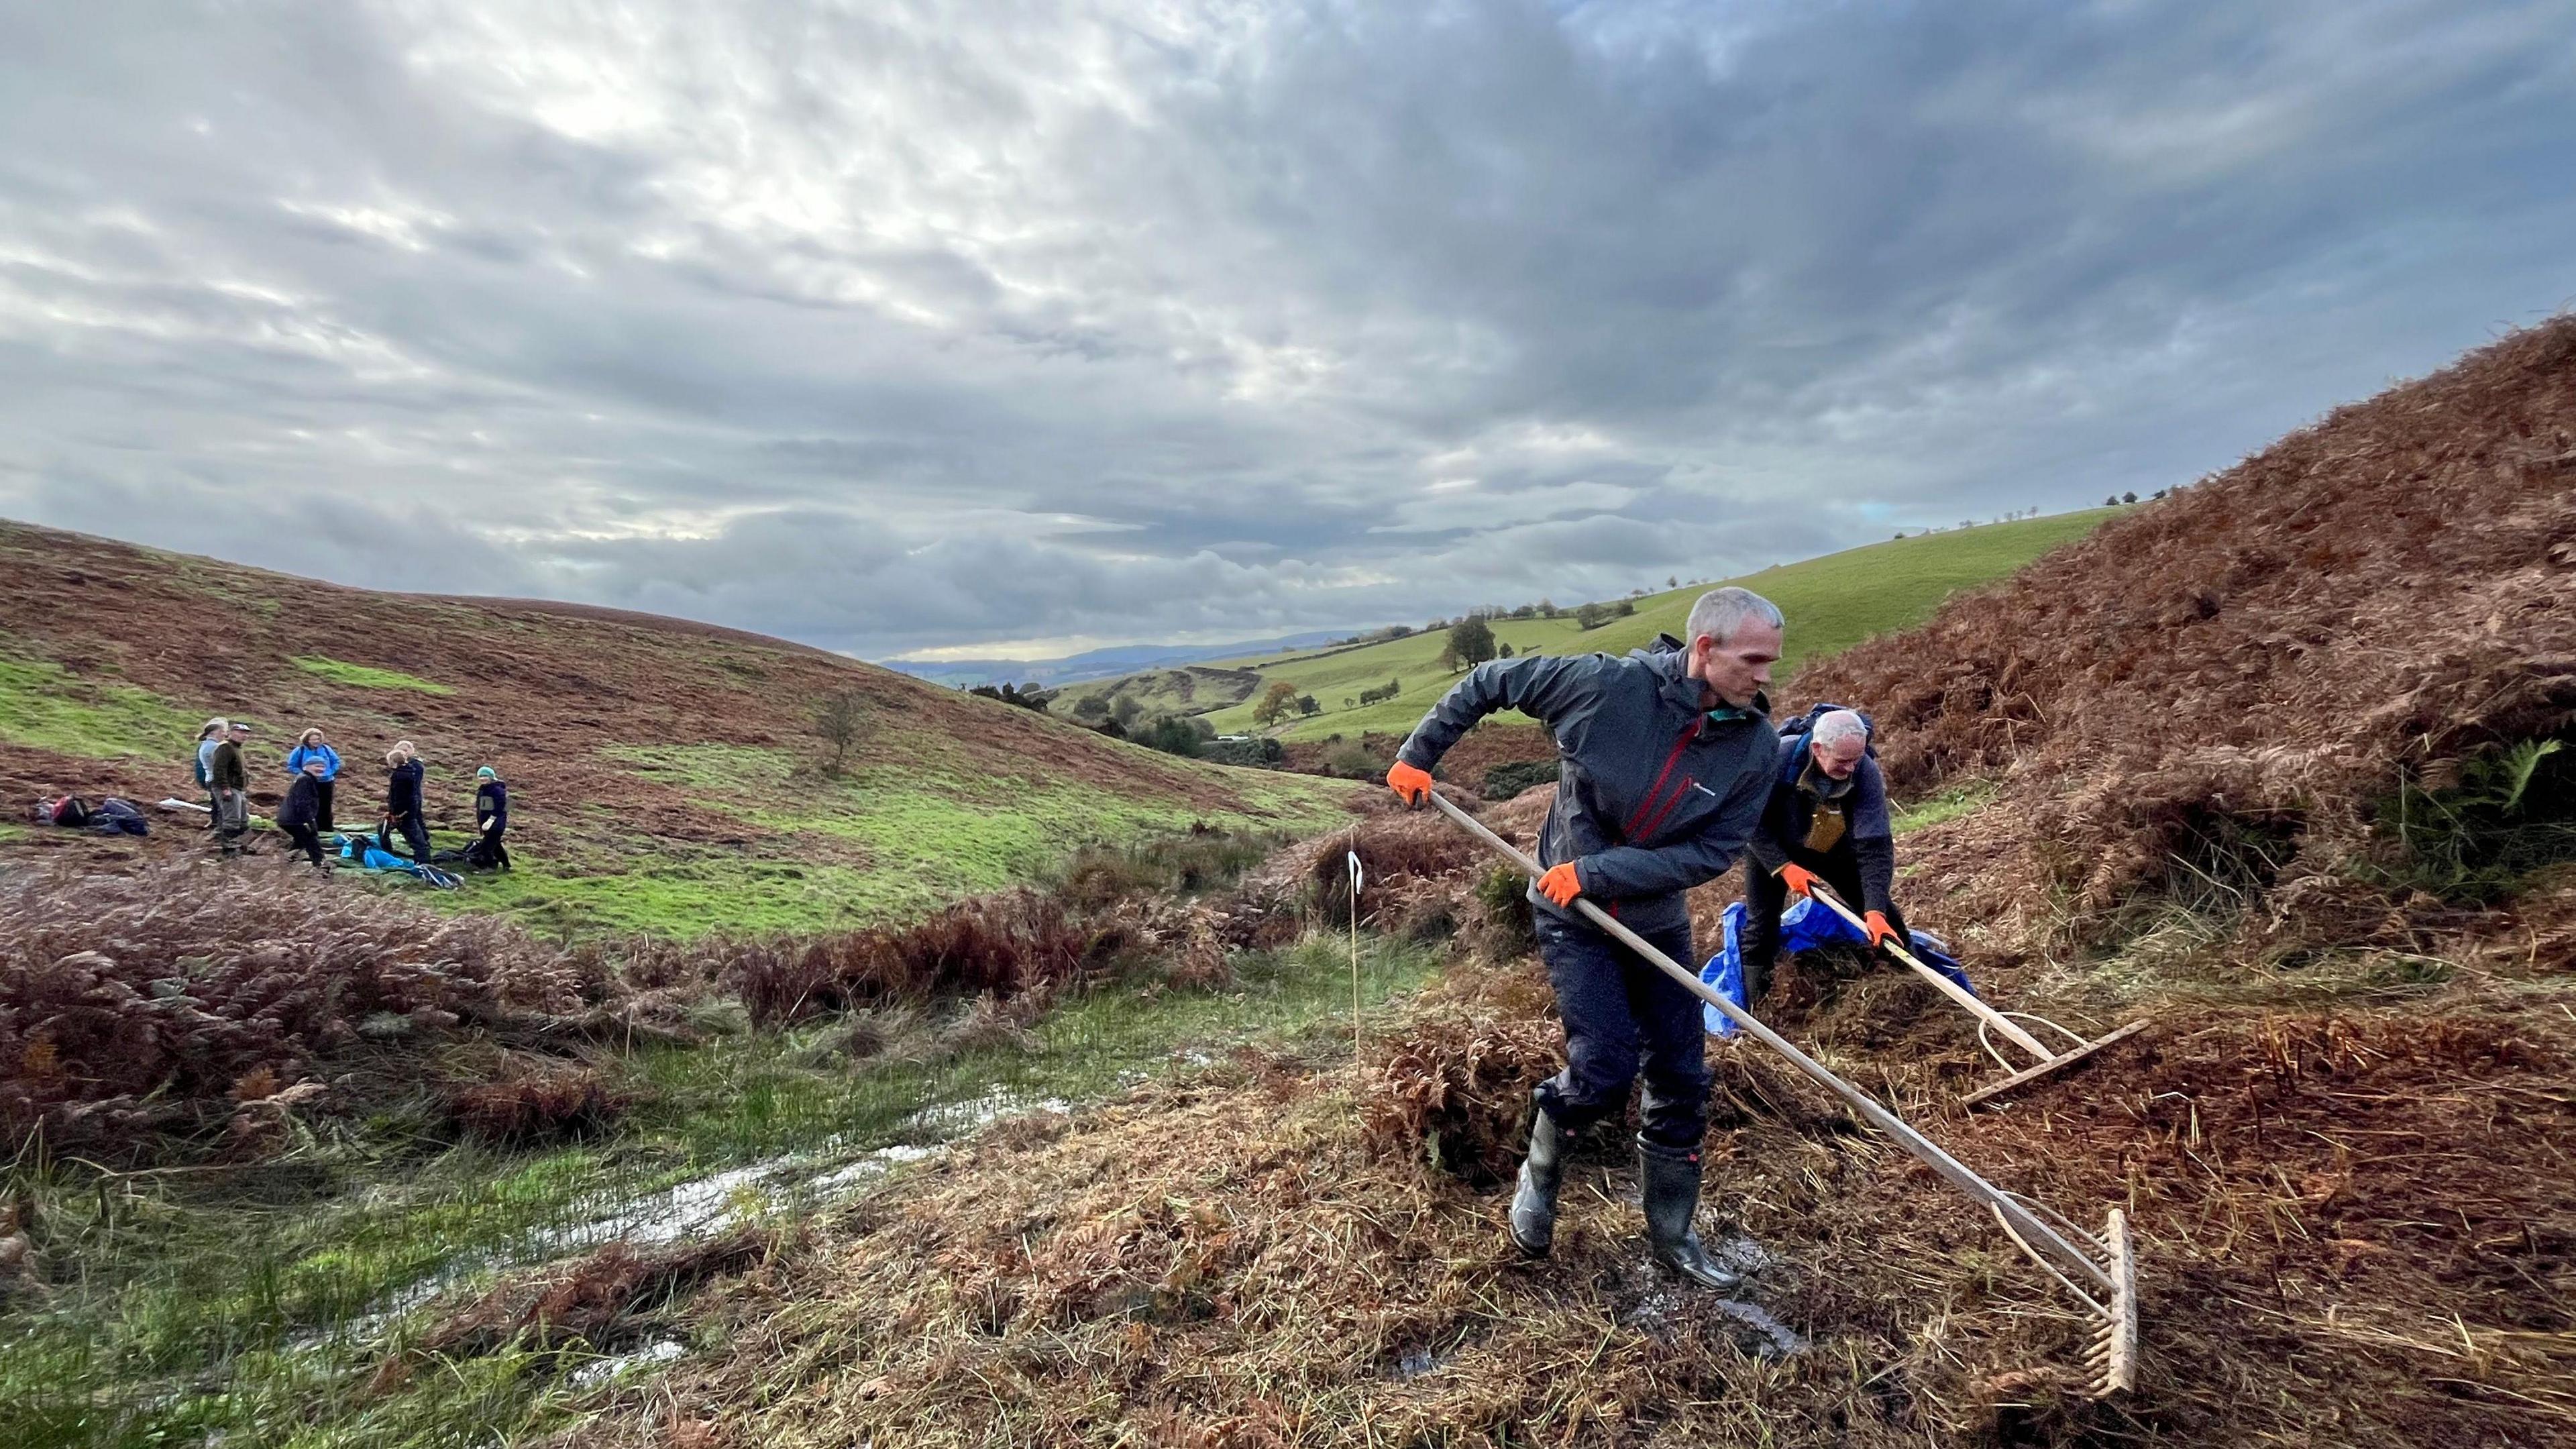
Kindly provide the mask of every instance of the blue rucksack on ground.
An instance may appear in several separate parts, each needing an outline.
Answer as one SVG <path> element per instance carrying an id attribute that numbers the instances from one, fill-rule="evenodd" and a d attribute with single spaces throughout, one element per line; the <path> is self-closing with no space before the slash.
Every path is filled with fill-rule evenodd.
<path id="1" fill-rule="evenodd" d="M 1791 952 L 1804 951 L 1839 942 L 1867 944 L 1866 934 L 1826 907 L 1802 897 L 1782 912 L 1781 946 Z M 1706 962 L 1700 977 L 1739 1007 L 1746 1005 L 1741 949 L 1745 907 L 1741 901 L 1730 904 L 1724 912 L 1721 949 Z M 1913 955 L 1973 995 L 1967 975 L 1943 942 L 1920 931 L 1911 931 Z M 1738 1031 L 1733 1022 L 1713 1006 L 1702 1004 L 1706 1029 L 1724 1039 Z"/>
<path id="2" fill-rule="evenodd" d="M 384 849 L 367 839 L 342 833 L 335 835 L 340 858 L 357 863 L 370 872 L 391 872 L 411 875 L 440 890 L 456 890 L 461 884 L 460 878 L 452 873 L 418 863 Z"/>

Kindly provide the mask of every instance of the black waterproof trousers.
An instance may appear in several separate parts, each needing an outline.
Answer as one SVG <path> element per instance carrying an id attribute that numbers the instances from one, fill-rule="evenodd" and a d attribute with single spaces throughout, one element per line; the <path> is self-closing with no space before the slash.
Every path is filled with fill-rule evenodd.
<path id="1" fill-rule="evenodd" d="M 1781 937 L 1780 922 L 1789 894 L 1783 881 L 1747 857 L 1746 916 L 1740 942 L 1747 1005 L 1758 1004 L 1768 992 Z M 1857 860 L 1846 839 L 1830 851 L 1819 853 L 1800 848 L 1790 850 L 1791 861 L 1817 874 L 1856 915 L 1866 913 Z M 1886 916 L 1902 941 L 1910 945 L 1911 937 L 1901 912 L 1891 903 Z M 1893 962 L 1881 953 L 1872 953 L 1882 960 Z"/>
<path id="2" fill-rule="evenodd" d="M 319 830 L 314 824 L 307 822 L 286 824 L 284 828 L 291 838 L 292 849 L 304 852 L 311 864 L 320 868 L 323 864 L 323 855 Z"/>
<path id="3" fill-rule="evenodd" d="M 423 816 L 416 811 L 393 818 L 393 828 L 406 842 L 415 863 L 428 864 L 431 859 L 431 848 L 428 831 Z"/>
<path id="4" fill-rule="evenodd" d="M 1697 1151 L 1705 1134 L 1707 1101 L 1712 1078 L 1705 1061 L 1702 1009 L 1698 998 L 1632 951 L 1590 925 L 1566 921 L 1542 909 L 1534 922 L 1567 1037 L 1567 1066 L 1535 1090 L 1537 1105 L 1561 1126 L 1577 1133 L 1624 1110 L 1628 1092 L 1642 1065 L 1645 1084 L 1642 1136 L 1651 1142 L 1679 1150 Z M 1648 942 L 1687 967 L 1695 960 L 1687 922 L 1661 931 L 1640 933 Z"/>

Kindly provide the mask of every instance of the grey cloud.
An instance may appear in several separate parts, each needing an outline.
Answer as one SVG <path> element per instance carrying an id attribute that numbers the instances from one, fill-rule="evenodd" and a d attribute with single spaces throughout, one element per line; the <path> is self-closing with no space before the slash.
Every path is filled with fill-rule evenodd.
<path id="1" fill-rule="evenodd" d="M 2262 7 L 1988 6 L 1221 4 L 516 7 L 469 0 L 334 7 L 19 6 L 0 21 L 0 511 L 364 583 L 584 598 L 690 614 L 867 653 L 978 641 L 1335 628 L 1758 566 L 1938 522 L 2181 482 L 2322 411 L 2576 298 L 2576 37 L 2544 7 L 2403 0 Z"/>

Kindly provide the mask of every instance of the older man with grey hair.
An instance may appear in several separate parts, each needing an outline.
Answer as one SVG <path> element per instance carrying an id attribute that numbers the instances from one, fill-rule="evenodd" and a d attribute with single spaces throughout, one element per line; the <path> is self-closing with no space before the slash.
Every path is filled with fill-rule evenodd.
<path id="1" fill-rule="evenodd" d="M 1892 900 L 1894 858 L 1892 821 L 1882 775 L 1870 753 L 1872 726 L 1865 716 L 1846 708 L 1818 705 L 1781 733 L 1777 766 L 1760 827 L 1749 844 L 1744 923 L 1740 944 L 1747 1003 L 1758 1002 L 1767 991 L 1780 943 L 1780 917 L 1789 895 L 1807 896 L 1819 880 L 1863 912 L 1872 948 L 1886 940 L 1910 944 L 1904 920 Z"/>
<path id="2" fill-rule="evenodd" d="M 1683 893 L 1724 873 L 1744 849 L 1768 797 L 1778 746 L 1762 691 L 1782 648 L 1782 615 L 1761 596 L 1732 586 L 1703 594 L 1688 615 L 1688 643 L 1666 636 L 1628 655 L 1525 656 L 1480 665 L 1429 711 L 1402 747 L 1387 782 L 1411 804 L 1432 788 L 1431 768 L 1482 716 L 1513 708 L 1546 724 L 1560 753 L 1560 778 L 1538 846 L 1544 872 L 1531 891 L 1540 950 L 1554 989 L 1566 1038 L 1566 1066 L 1536 1089 L 1532 1137 L 1509 1214 L 1510 1235 L 1525 1254 L 1544 1255 L 1551 1246 L 1565 1158 L 1581 1136 L 1624 1110 L 1643 1058 L 1643 1126 L 1637 1138 L 1642 1203 L 1655 1258 L 1691 1281 L 1723 1288 L 1735 1279 L 1707 1257 L 1693 1229 L 1709 1083 L 1698 998 L 1572 911 L 1578 897 L 1589 897 L 1674 960 L 1696 961 Z"/>

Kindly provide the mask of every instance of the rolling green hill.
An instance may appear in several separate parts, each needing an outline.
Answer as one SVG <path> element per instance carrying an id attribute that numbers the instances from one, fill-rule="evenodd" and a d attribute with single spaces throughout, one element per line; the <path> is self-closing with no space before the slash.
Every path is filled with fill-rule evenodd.
<path id="1" fill-rule="evenodd" d="M 1347 784 L 1178 759 L 1023 710 L 785 641 L 658 617 L 527 601 L 434 598 L 348 588 L 0 521 L 0 793 L 21 804 L 45 794 L 197 799 L 189 762 L 198 723 L 213 714 L 250 719 L 253 812 L 271 814 L 288 781 L 281 760 L 303 726 L 321 726 L 345 759 L 335 814 L 344 829 L 372 829 L 384 788 L 383 752 L 397 739 L 415 741 L 428 765 L 429 820 L 443 846 L 463 843 L 478 764 L 492 763 L 512 786 L 514 874 L 474 877 L 438 904 L 509 913 L 550 932 L 795 930 L 871 924 L 1037 877 L 1087 841 L 1122 842 L 1195 824 L 1303 832 L 1343 821 Z M 132 847 L 55 829 L 0 831 L 0 864 L 208 849 L 195 816 L 154 811 L 156 834 Z M 812 726 L 820 702 L 845 693 L 860 700 L 861 733 L 837 771 Z"/>
<path id="2" fill-rule="evenodd" d="M 2002 578 L 2044 552 L 2087 533 L 2117 510 L 2090 510 L 1893 540 L 1726 580 L 1758 591 L 1781 606 L 1789 620 L 1781 679 L 1803 659 L 1834 653 L 1871 636 L 1922 622 L 1952 593 Z M 1340 651 L 1218 661 L 1212 667 L 1257 670 L 1263 683 L 1242 702 L 1205 713 L 1221 733 L 1253 732 L 1253 704 L 1272 681 L 1285 681 L 1316 698 L 1324 712 L 1279 728 L 1281 739 L 1306 740 L 1376 731 L 1403 734 L 1458 676 L 1437 667 L 1445 636 L 1425 633 Z M 1710 584 L 1635 598 L 1635 613 L 1585 632 L 1570 617 L 1493 621 L 1495 635 L 1520 653 L 1622 652 L 1647 644 L 1660 632 L 1680 633 L 1690 605 Z M 1360 706 L 1358 693 L 1400 678 L 1403 690 L 1390 701 Z"/>

